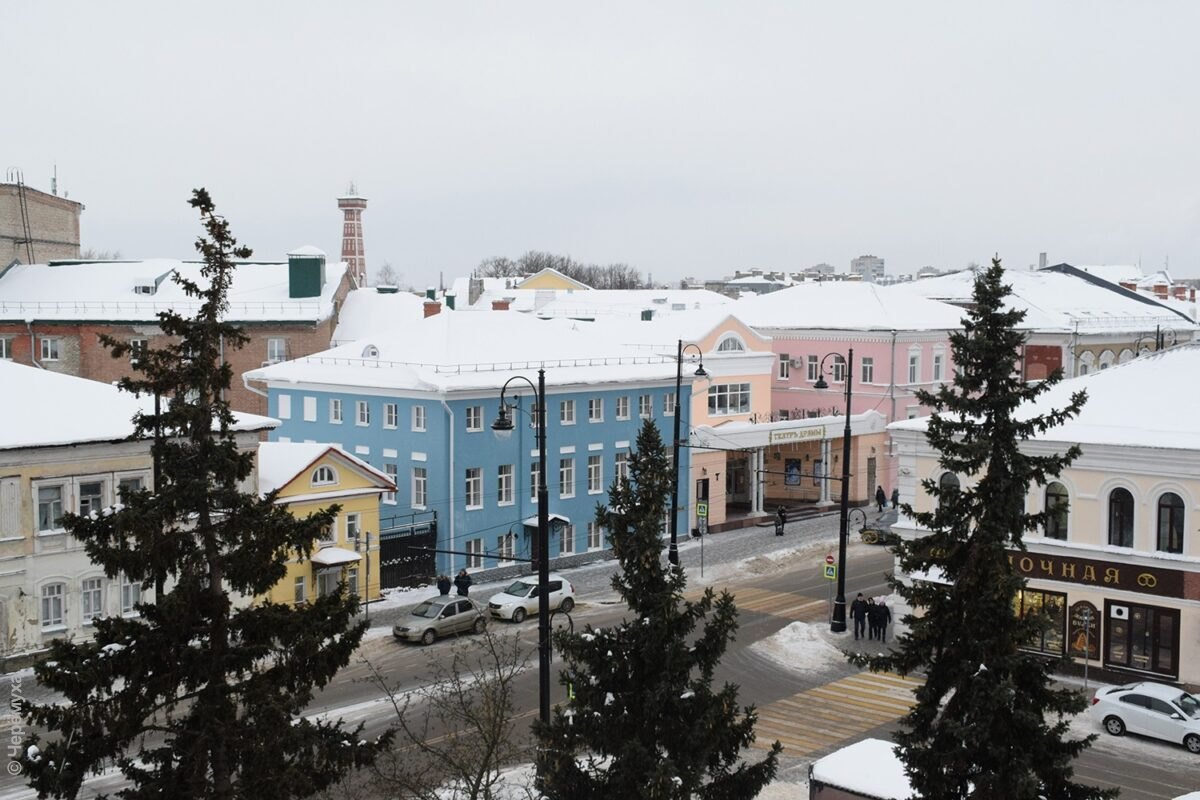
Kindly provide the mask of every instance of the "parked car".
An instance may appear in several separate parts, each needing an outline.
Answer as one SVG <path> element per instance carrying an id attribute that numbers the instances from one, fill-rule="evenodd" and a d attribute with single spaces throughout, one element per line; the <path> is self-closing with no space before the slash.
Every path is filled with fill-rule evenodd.
<path id="1" fill-rule="evenodd" d="M 1174 686 L 1151 682 L 1140 682 L 1126 685 L 1099 689 L 1093 698 L 1092 711 L 1099 716 L 1106 731 L 1114 736 L 1121 736 L 1127 731 L 1184 745 L 1192 753 L 1200 754 L 1200 699 Z"/>
<path id="2" fill-rule="evenodd" d="M 408 618 L 393 627 L 393 636 L 400 640 L 430 644 L 440 637 L 469 632 L 481 633 L 487 625 L 487 618 L 482 607 L 474 600 L 458 596 L 439 596 L 424 601 L 411 611 Z"/>
<path id="3" fill-rule="evenodd" d="M 491 597 L 488 604 L 488 609 L 491 615 L 499 619 L 509 619 L 516 623 L 522 622 L 527 616 L 538 612 L 538 580 L 532 576 L 516 580 L 501 592 Z M 557 574 L 550 574 L 548 583 L 550 608 L 570 612 L 574 607 L 575 590 L 570 581 Z"/>

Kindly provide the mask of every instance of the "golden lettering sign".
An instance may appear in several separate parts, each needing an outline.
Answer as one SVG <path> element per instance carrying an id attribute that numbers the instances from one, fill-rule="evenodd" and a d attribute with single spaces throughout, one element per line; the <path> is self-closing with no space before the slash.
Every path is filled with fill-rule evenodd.
<path id="1" fill-rule="evenodd" d="M 769 444 L 792 442 L 814 439 L 824 439 L 826 431 L 825 426 L 815 426 L 806 428 L 787 430 L 775 430 L 769 431 L 768 440 Z"/>
<path id="2" fill-rule="evenodd" d="M 1051 554 L 1031 554 L 1019 551 L 1008 551 L 1009 561 L 1015 571 L 1027 578 L 1061 581 L 1107 587 L 1171 597 L 1185 598 L 1184 583 L 1184 573 L 1177 570 L 1158 569 Z"/>

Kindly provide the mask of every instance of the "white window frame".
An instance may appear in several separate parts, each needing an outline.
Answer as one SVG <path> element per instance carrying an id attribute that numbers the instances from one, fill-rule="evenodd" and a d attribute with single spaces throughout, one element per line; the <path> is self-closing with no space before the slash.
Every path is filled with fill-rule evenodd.
<path id="1" fill-rule="evenodd" d="M 52 337 L 42 336 L 40 339 L 40 361 L 60 361 L 61 351 L 60 337 Z"/>
<path id="2" fill-rule="evenodd" d="M 587 522 L 587 550 L 592 551 L 603 549 L 603 529 L 594 521 Z"/>
<path id="3" fill-rule="evenodd" d="M 908 355 L 907 370 L 907 385 L 914 385 L 920 383 L 921 369 L 921 353 L 917 350 L 910 350 Z"/>
<path id="4" fill-rule="evenodd" d="M 468 553 L 466 567 L 469 569 L 481 569 L 484 565 L 484 550 L 482 538 L 475 538 L 466 541 L 465 551 Z"/>
<path id="5" fill-rule="evenodd" d="M 625 483 L 628 479 L 629 453 L 626 451 L 618 451 L 614 457 L 614 480 L 620 483 Z"/>
<path id="6" fill-rule="evenodd" d="M 13 360 L 13 337 L 5 336 L 0 337 L 0 360 Z"/>
<path id="7" fill-rule="evenodd" d="M 587 490 L 588 494 L 600 494 L 603 490 L 603 473 L 602 469 L 603 461 L 603 456 L 598 454 L 588 455 L 587 466 Z"/>
<path id="8" fill-rule="evenodd" d="M 623 395 L 617 397 L 615 401 L 616 405 L 615 414 L 617 420 L 630 420 L 630 410 L 631 406 L 629 396 Z"/>
<path id="9" fill-rule="evenodd" d="M 785 353 L 779 353 L 779 363 L 777 379 L 784 381 L 790 381 L 790 362 L 789 355 Z"/>
<path id="10" fill-rule="evenodd" d="M 70 484 L 65 481 L 49 481 L 35 483 L 32 488 L 33 492 L 33 506 L 35 514 L 34 522 L 38 535 L 51 535 L 61 533 L 65 530 L 61 525 L 59 521 L 68 508 L 70 500 Z M 41 489 L 54 489 L 58 488 L 58 512 L 53 519 L 48 520 L 49 527 L 43 527 L 42 501 L 40 495 Z"/>
<path id="11" fill-rule="evenodd" d="M 282 362 L 286 360 L 287 345 L 287 339 L 280 337 L 268 337 L 266 343 L 266 359 L 269 364 L 274 364 Z"/>
<path id="12" fill-rule="evenodd" d="M 310 422 L 315 422 L 317 418 L 317 398 L 313 396 L 304 396 L 302 399 L 302 415 L 303 421 Z"/>
<path id="13" fill-rule="evenodd" d="M 358 400 L 356 403 L 356 425 L 365 427 L 370 425 L 370 407 L 368 401 Z"/>
<path id="14" fill-rule="evenodd" d="M 575 410 L 575 399 L 560 400 L 560 425 L 575 425 L 576 421 Z"/>
<path id="15" fill-rule="evenodd" d="M 425 432 L 427 422 L 425 406 L 420 404 L 414 404 L 411 410 L 411 430 L 414 432 Z"/>
<path id="16" fill-rule="evenodd" d="M 307 600 L 307 587 L 306 576 L 301 575 L 294 578 L 293 589 L 293 603 L 297 605 L 304 604 Z"/>
<path id="17" fill-rule="evenodd" d="M 425 467 L 417 466 L 412 468 L 411 481 L 411 508 L 424 509 L 427 507 L 428 477 L 427 469 Z"/>
<path id="18" fill-rule="evenodd" d="M 343 413 L 342 400 L 339 398 L 330 398 L 329 403 L 329 422 L 332 424 L 343 424 Z"/>
<path id="19" fill-rule="evenodd" d="M 807 381 L 811 383 L 817 381 L 819 377 L 819 356 L 809 354 L 806 358 L 806 369 Z"/>
<path id="20" fill-rule="evenodd" d="M 516 548 L 516 534 L 509 532 L 499 536 L 498 539 L 497 555 L 500 562 L 505 563 L 511 562 L 515 556 Z"/>
<path id="21" fill-rule="evenodd" d="M 835 383 L 842 383 L 846 381 L 847 368 L 848 364 L 845 358 L 839 354 L 835 354 L 831 360 L 831 380 Z"/>
<path id="22" fill-rule="evenodd" d="M 358 511 L 345 514 L 345 540 L 348 545 L 353 545 L 353 549 L 357 552 L 359 548 L 358 543 L 362 533 L 361 520 L 361 515 Z"/>
<path id="23" fill-rule="evenodd" d="M 595 423 L 603 422 L 604 418 L 604 402 L 602 397 L 594 397 L 588 399 L 588 422 Z"/>
<path id="24" fill-rule="evenodd" d="M 571 555 L 575 553 L 575 530 L 574 525 L 569 523 L 561 526 L 560 537 L 560 555 Z"/>
<path id="25" fill-rule="evenodd" d="M 356 566 L 348 566 L 346 574 L 347 593 L 354 595 L 359 595 L 359 568 Z"/>
<path id="26" fill-rule="evenodd" d="M 560 458 L 559 477 L 560 498 L 564 499 L 575 497 L 575 458 Z"/>
<path id="27" fill-rule="evenodd" d="M 860 383 L 865 384 L 870 384 L 874 383 L 874 361 L 873 357 L 863 357 L 860 362 Z"/>
<path id="28" fill-rule="evenodd" d="M 944 351 L 934 350 L 932 357 L 932 382 L 943 382 L 945 357 Z"/>
<path id="29" fill-rule="evenodd" d="M 73 500 L 72 504 L 78 516 L 88 516 L 91 512 L 99 515 L 104 508 L 109 505 L 108 496 L 108 480 L 102 477 L 76 477 L 73 482 Z M 84 496 L 82 487 L 98 483 L 100 490 L 98 495 L 88 495 L 96 498 L 96 507 L 85 510 L 83 506 Z"/>
<path id="30" fill-rule="evenodd" d="M 639 395 L 639 419 L 648 419 L 653 417 L 653 396 L 649 394 Z"/>
<path id="31" fill-rule="evenodd" d="M 383 470 L 385 474 L 393 483 L 398 485 L 398 464 L 389 462 L 383 464 Z M 383 493 L 382 503 L 393 505 L 397 502 L 396 498 L 397 494 L 394 490 Z"/>
<path id="32" fill-rule="evenodd" d="M 314 487 L 336 485 L 338 482 L 337 472 L 331 465 L 323 464 L 315 468 L 310 478 L 310 485 Z"/>
<path id="33" fill-rule="evenodd" d="M 501 506 L 513 505 L 515 502 L 514 488 L 515 468 L 513 464 L 503 464 L 498 466 L 497 478 L 498 482 L 497 487 L 497 504 Z"/>
<path id="34" fill-rule="evenodd" d="M 52 630 L 66 629 L 66 583 L 59 581 L 54 581 L 42 585 L 39 597 L 39 616 L 40 626 L 43 631 Z"/>
<path id="35" fill-rule="evenodd" d="M 535 501 L 537 500 L 538 488 L 540 476 L 540 461 L 535 460 L 531 462 L 530 473 L 530 499 Z"/>
<path id="36" fill-rule="evenodd" d="M 466 407 L 466 432 L 481 432 L 483 429 L 483 406 L 477 405 Z"/>
<path id="37" fill-rule="evenodd" d="M 284 420 L 290 419 L 292 414 L 292 397 L 288 394 L 279 394 L 277 398 L 277 415 L 279 419 Z"/>
<path id="38" fill-rule="evenodd" d="M 663 394 L 663 417 L 673 417 L 675 412 L 676 394 L 673 392 L 668 392 Z"/>
<path id="39" fill-rule="evenodd" d="M 121 615 L 126 617 L 140 615 L 135 606 L 143 601 L 143 588 L 140 581 L 133 581 L 123 574 L 119 577 L 120 583 Z"/>
<path id="40" fill-rule="evenodd" d="M 129 347 L 129 357 L 131 365 L 136 365 L 142 357 L 144 357 L 148 349 L 149 344 L 149 340 L 145 338 L 133 338 L 128 341 Z"/>
<path id="41" fill-rule="evenodd" d="M 747 349 L 740 337 L 732 333 L 728 333 L 722 338 L 715 349 L 716 352 L 745 352 Z"/>
<path id="42" fill-rule="evenodd" d="M 748 381 L 738 383 L 718 384 L 708 387 L 708 416 L 713 417 L 734 416 L 750 413 L 752 400 L 751 385 Z"/>
<path id="43" fill-rule="evenodd" d="M 398 426 L 398 404 L 393 402 L 384 404 L 384 422 L 383 427 L 386 429 L 396 429 Z"/>
<path id="44" fill-rule="evenodd" d="M 474 510 L 483 508 L 482 467 L 467 467 L 465 471 L 465 478 L 464 501 L 466 510 Z"/>
<path id="45" fill-rule="evenodd" d="M 82 579 L 80 584 L 81 616 L 82 625 L 91 625 L 94 617 L 106 617 L 104 603 L 104 586 L 105 582 L 102 577 L 93 576 Z"/>

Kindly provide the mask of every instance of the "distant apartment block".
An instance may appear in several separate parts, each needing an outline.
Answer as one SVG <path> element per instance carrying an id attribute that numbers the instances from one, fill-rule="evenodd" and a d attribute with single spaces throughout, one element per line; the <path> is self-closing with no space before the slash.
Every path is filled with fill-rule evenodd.
<path id="1" fill-rule="evenodd" d="M 851 260 L 850 274 L 861 276 L 862 280 L 869 282 L 882 282 L 884 275 L 884 269 L 885 263 L 884 259 L 873 255 L 863 255 Z"/>
<path id="2" fill-rule="evenodd" d="M 80 217 L 84 206 L 80 203 L 33 189 L 21 183 L 0 183 L 0 269 L 16 261 L 27 264 L 59 259 L 75 259 L 80 257 Z"/>

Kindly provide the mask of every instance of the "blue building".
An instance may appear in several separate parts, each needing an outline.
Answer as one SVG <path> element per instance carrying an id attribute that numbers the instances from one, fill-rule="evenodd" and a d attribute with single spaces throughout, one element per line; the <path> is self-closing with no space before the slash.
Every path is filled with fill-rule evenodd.
<path id="1" fill-rule="evenodd" d="M 536 383 L 539 368 L 545 369 L 549 508 L 553 524 L 549 552 L 551 559 L 609 547 L 604 534 L 593 522 L 597 503 L 605 504 L 611 480 L 623 474 L 643 418 L 655 419 L 667 444 L 672 439 L 676 366 L 674 354 L 612 344 L 581 323 L 488 312 L 454 312 L 417 319 L 377 340 L 360 340 L 303 359 L 267 366 L 246 375 L 247 385 L 269 394 L 269 414 L 281 421 L 271 440 L 333 442 L 394 478 L 399 491 L 382 499 L 382 533 L 408 531 L 419 537 L 436 521 L 436 549 L 446 550 L 422 568 L 450 574 L 461 568 L 489 568 L 531 557 L 535 541 L 539 460 L 533 389 L 521 379 L 510 382 L 505 398 L 516 405 L 516 429 L 505 439 L 491 429 L 499 409 L 501 387 L 515 375 Z M 690 384 L 684 383 L 681 408 L 689 408 Z M 679 465 L 688 475 L 689 455 L 684 447 Z M 686 509 L 687 481 L 681 483 L 681 509 Z M 680 511 L 679 531 L 687 531 L 686 512 Z"/>

